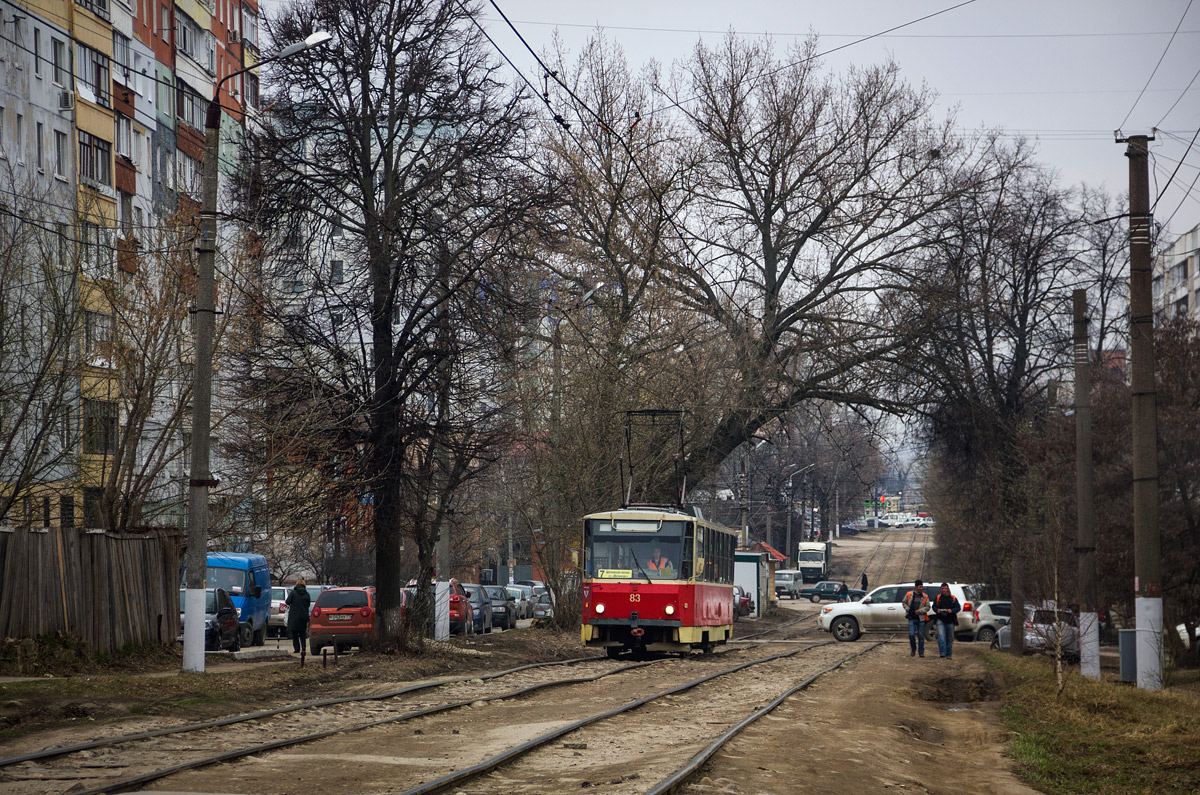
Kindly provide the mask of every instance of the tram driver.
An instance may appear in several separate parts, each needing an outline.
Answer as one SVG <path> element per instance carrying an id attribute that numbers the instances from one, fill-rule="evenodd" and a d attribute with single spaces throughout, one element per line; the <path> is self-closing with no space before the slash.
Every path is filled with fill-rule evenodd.
<path id="1" fill-rule="evenodd" d="M 651 571 L 655 573 L 655 576 L 662 578 L 670 578 L 674 576 L 673 567 L 670 558 L 663 554 L 660 547 L 655 546 L 647 567 Z"/>

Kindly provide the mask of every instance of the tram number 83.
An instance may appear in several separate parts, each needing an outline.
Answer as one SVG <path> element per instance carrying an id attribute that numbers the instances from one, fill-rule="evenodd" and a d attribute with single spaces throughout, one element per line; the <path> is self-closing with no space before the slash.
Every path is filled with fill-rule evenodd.
<path id="1" fill-rule="evenodd" d="M 631 593 L 629 596 L 629 602 L 641 602 L 641 595 L 638 593 Z"/>

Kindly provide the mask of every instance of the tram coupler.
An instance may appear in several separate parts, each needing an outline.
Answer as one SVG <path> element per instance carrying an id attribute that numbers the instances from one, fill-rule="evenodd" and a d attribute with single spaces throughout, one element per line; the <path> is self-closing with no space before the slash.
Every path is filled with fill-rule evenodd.
<path id="1" fill-rule="evenodd" d="M 638 627 L 632 627 L 630 631 L 631 635 L 636 638 L 640 638 L 644 636 L 645 632 L 644 628 Z"/>

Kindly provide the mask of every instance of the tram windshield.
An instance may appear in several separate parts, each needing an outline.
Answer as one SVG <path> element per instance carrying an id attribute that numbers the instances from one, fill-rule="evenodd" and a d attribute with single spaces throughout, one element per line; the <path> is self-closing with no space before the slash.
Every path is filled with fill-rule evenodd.
<path id="1" fill-rule="evenodd" d="M 588 521 L 585 531 L 587 573 L 592 577 L 600 579 L 640 578 L 655 579 L 673 579 L 680 576 L 683 555 L 685 522 L 667 521 L 662 523 L 657 532 L 632 532 L 614 528 L 610 523 L 602 521 Z"/>

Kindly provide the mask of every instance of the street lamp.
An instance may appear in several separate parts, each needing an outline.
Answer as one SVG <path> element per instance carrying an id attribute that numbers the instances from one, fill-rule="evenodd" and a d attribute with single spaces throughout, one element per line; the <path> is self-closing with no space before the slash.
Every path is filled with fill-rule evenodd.
<path id="1" fill-rule="evenodd" d="M 786 520 L 786 555 L 790 565 L 793 558 L 791 554 L 792 548 L 792 531 L 793 489 L 792 482 L 795 475 L 801 474 L 813 468 L 816 464 L 814 462 L 790 474 L 787 479 L 787 484 L 788 502 Z"/>
<path id="2" fill-rule="evenodd" d="M 194 316 L 195 354 L 193 390 L 192 439 L 184 614 L 189 617 L 184 628 L 183 672 L 204 672 L 204 626 L 207 546 L 207 513 L 210 488 L 217 485 L 210 472 L 210 450 L 212 353 L 215 321 L 215 262 L 217 247 L 217 209 L 220 120 L 220 91 L 226 81 L 267 63 L 289 57 L 329 41 L 333 35 L 321 30 L 250 67 L 230 73 L 219 81 L 207 109 L 205 124 L 205 153 L 201 185 L 202 201 L 200 238 L 197 247 L 197 291 Z"/>

